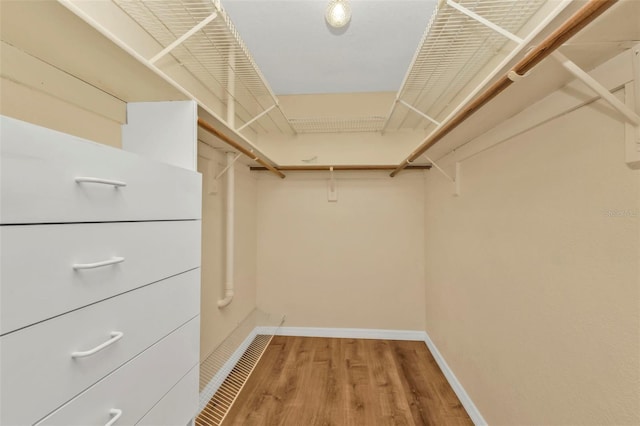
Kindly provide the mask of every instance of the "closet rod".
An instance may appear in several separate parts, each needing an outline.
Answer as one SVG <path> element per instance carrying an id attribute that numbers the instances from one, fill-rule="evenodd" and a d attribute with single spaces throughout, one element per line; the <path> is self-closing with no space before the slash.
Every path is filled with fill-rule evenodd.
<path id="1" fill-rule="evenodd" d="M 394 165 L 316 165 L 300 165 L 298 166 L 276 166 L 277 170 L 284 171 L 330 171 L 331 167 L 335 171 L 366 171 L 381 170 L 385 171 L 389 170 L 393 170 L 398 166 Z M 429 165 L 412 165 L 407 167 L 408 170 L 427 170 L 432 167 Z M 268 170 L 264 167 L 258 167 L 254 166 L 249 168 L 252 171 L 261 171 Z"/>
<path id="2" fill-rule="evenodd" d="M 248 150 L 219 131 L 212 126 L 201 118 L 198 118 L 198 126 L 202 128 L 208 132 L 212 134 L 238 151 L 261 164 L 268 170 L 275 174 L 281 178 L 285 178 L 285 175 L 280 171 L 264 160 L 259 156 L 252 151 Z"/>
<path id="3" fill-rule="evenodd" d="M 569 39 L 609 8 L 619 0 L 590 0 L 585 5 L 521 59 L 513 68 L 449 120 L 441 124 L 439 128 L 425 139 L 421 145 L 417 148 L 399 165 L 393 171 L 390 175 L 392 178 L 414 161 L 448 134 L 513 83 L 509 76 L 523 76 L 534 67 Z"/>

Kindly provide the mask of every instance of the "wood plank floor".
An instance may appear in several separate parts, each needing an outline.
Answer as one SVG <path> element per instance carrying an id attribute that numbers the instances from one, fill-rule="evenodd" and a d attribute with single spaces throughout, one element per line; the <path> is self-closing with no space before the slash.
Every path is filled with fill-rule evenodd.
<path id="1" fill-rule="evenodd" d="M 389 425 L 469 425 L 473 424 L 423 342 L 375 340 L 289 337 L 276 336 L 266 350 L 261 360 L 223 423 L 224 426 L 239 425 L 330 426 L 362 425 L 366 426 Z"/>

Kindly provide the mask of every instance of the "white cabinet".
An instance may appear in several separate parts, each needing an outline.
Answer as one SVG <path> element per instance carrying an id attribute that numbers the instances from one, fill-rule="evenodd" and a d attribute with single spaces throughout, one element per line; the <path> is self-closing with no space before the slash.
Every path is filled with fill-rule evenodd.
<path id="1" fill-rule="evenodd" d="M 190 413 L 195 413 L 198 409 L 198 400 L 194 396 L 194 391 L 197 394 L 199 379 L 199 369 L 195 367 L 177 383 L 137 424 L 139 426 L 174 426 L 183 424 L 183 419 L 188 417 Z"/>
<path id="2" fill-rule="evenodd" d="M 1 151 L 0 166 L 2 201 L 0 208 L 0 224 L 50 223 L 201 219 L 201 175 L 188 170 L 149 160 L 136 154 L 91 142 L 62 133 L 3 116 L 0 122 Z"/>
<path id="3" fill-rule="evenodd" d="M 2 243 L 2 253 L 0 257 L 0 278 L 3 284 L 0 288 L 0 335 L 5 333 L 108 298 L 165 278 L 180 272 L 198 268 L 200 264 L 200 221 L 188 221 L 91 223 L 69 225 L 65 224 L 10 226 L 0 227 L 0 239 Z"/>
<path id="4" fill-rule="evenodd" d="M 117 415 L 117 425 L 134 424 L 146 417 L 161 423 L 163 415 L 184 425 L 196 415 L 198 387 L 192 376 L 197 369 L 199 353 L 201 182 L 200 174 L 13 119 L 0 117 L 1 146 L 0 241 L 0 425 L 52 424 L 69 425 L 104 424 Z"/>
<path id="5" fill-rule="evenodd" d="M 168 102 L 136 102 L 127 104 L 127 123 L 122 128 L 122 143 L 123 149 L 166 163 L 192 170 L 197 170 L 197 111 L 197 104 L 192 101 L 170 101 Z"/>
<path id="6" fill-rule="evenodd" d="M 197 317 L 172 333 L 87 390 L 41 421 L 38 425 L 74 426 L 105 425 L 113 415 L 121 413 L 116 426 L 135 425 L 168 392 L 177 382 L 179 386 L 186 372 L 193 371 L 193 366 L 197 359 L 197 352 L 199 345 L 199 325 Z M 197 405 L 197 383 L 187 382 L 190 386 L 181 389 L 183 400 L 171 409 L 179 411 L 185 406 Z M 173 426 L 186 425 L 184 416 L 177 419 Z M 158 422 L 153 426 L 161 426 Z"/>

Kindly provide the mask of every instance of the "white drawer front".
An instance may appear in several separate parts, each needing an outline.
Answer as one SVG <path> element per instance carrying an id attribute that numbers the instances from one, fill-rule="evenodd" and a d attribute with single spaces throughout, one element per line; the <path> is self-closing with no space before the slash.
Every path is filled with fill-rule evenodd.
<path id="1" fill-rule="evenodd" d="M 198 391 L 199 381 L 199 371 L 198 367 L 194 367 L 191 371 L 176 384 L 137 424 L 139 426 L 164 426 L 187 425 L 189 421 L 197 415 L 199 395 Z"/>
<path id="2" fill-rule="evenodd" d="M 194 417 L 198 399 L 197 382 L 180 380 L 189 371 L 197 371 L 198 352 L 199 342 L 199 317 L 197 317 L 156 344 L 72 400 L 43 420 L 37 425 L 80 426 L 104 425 L 113 418 L 109 410 L 117 410 L 122 413 L 113 426 L 135 425 L 177 382 L 182 385 L 183 398 L 177 402 L 187 405 L 172 407 L 176 412 L 184 414 L 184 409 L 194 408 L 190 417 Z M 189 418 L 183 422 L 170 424 L 173 426 L 186 425 Z"/>
<path id="3" fill-rule="evenodd" d="M 115 221 L 130 220 L 192 219 L 201 218 L 201 176 L 195 172 L 146 159 L 135 154 L 90 142 L 79 138 L 21 121 L 0 116 L 0 169 L 1 177 L 0 224 Z M 111 181 L 115 184 L 91 182 L 77 183 L 76 178 L 91 178 Z M 127 186 L 114 186 L 123 182 Z"/>
<path id="4" fill-rule="evenodd" d="M 196 269 L 103 301 L 1 337 L 0 342 L 1 393 L 0 398 L 0 425 L 21 425 L 34 423 L 157 341 L 162 337 L 199 314 L 200 269 Z M 125 334 L 121 339 L 90 356 L 74 359 L 71 354 L 78 351 L 88 351 L 111 339 L 113 331 Z"/>
<path id="5" fill-rule="evenodd" d="M 0 335 L 42 320 L 47 319 L 164 278 L 198 267 L 200 263 L 200 220 L 184 221 L 103 223 L 63 225 L 0 226 L 0 281 Z M 74 265 L 81 266 L 94 262 L 125 259 L 121 262 L 91 269 L 74 269 Z"/>

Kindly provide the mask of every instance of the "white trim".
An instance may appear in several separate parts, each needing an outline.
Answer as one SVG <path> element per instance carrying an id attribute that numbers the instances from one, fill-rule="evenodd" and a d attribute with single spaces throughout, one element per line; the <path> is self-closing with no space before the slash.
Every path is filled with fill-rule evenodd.
<path id="1" fill-rule="evenodd" d="M 424 332 L 415 330 L 395 330 L 373 329 L 347 328 L 323 328 L 301 327 L 257 327 L 263 334 L 272 334 L 280 336 L 314 337 L 337 338 L 379 339 L 390 340 L 403 340 L 424 341 Z"/>
<path id="2" fill-rule="evenodd" d="M 459 381 L 427 333 L 423 331 L 423 339 L 451 387 L 476 426 L 486 426 L 487 423 L 476 406 Z"/>
<path id="3" fill-rule="evenodd" d="M 258 334 L 258 327 L 255 327 L 249 334 L 215 375 L 200 393 L 200 399 L 198 413 L 200 413 L 206 406 L 211 398 L 218 390 L 227 377 L 231 372 L 249 346 Z M 207 400 L 203 402 L 201 397 L 205 394 L 209 396 Z"/>

